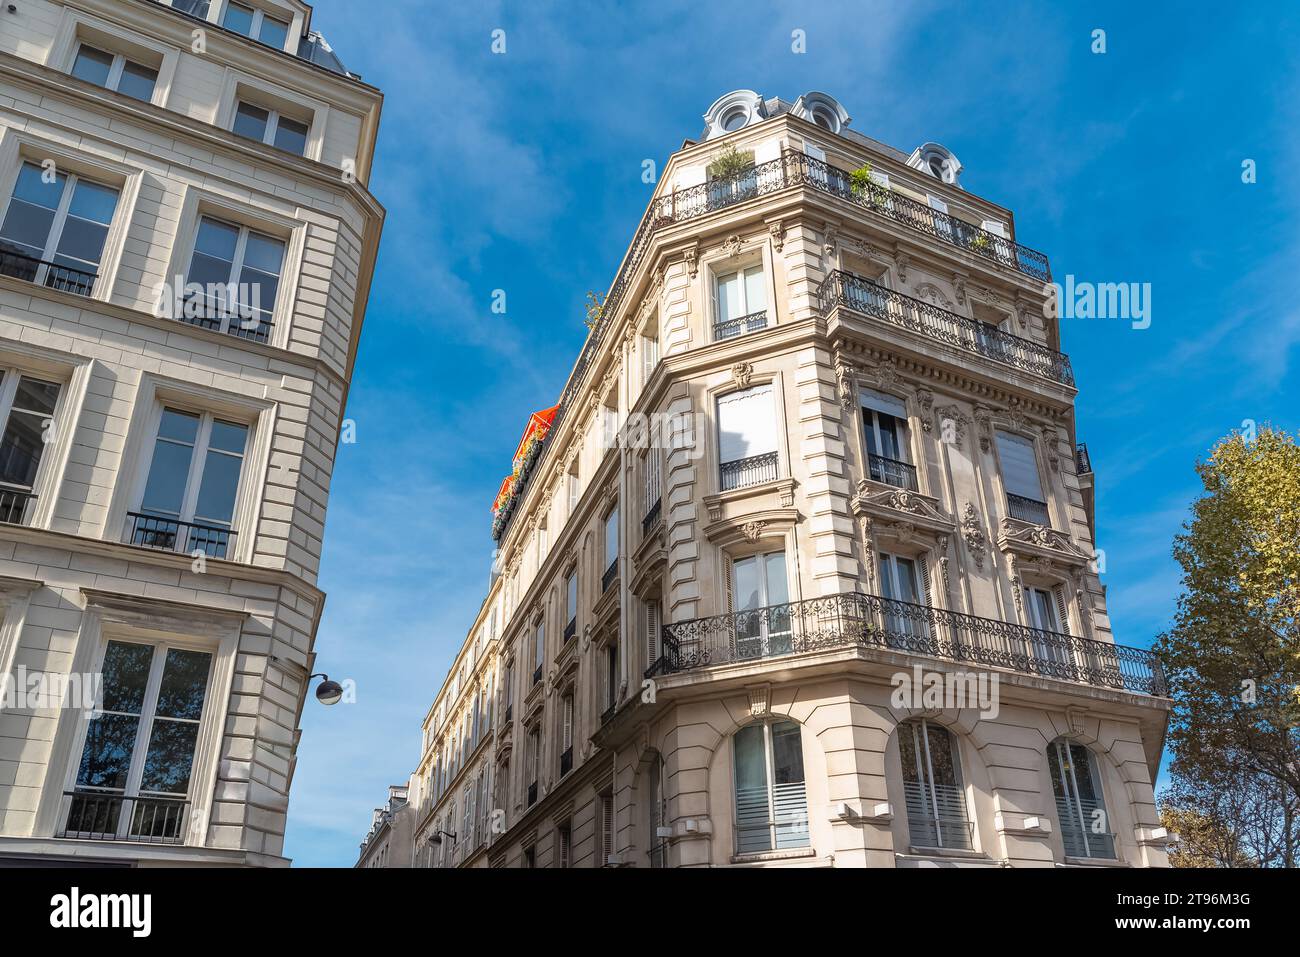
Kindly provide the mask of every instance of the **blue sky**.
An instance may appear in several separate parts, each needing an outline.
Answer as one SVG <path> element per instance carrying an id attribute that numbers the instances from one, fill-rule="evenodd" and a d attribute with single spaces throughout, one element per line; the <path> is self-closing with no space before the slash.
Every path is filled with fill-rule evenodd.
<path id="1" fill-rule="evenodd" d="M 651 192 L 641 179 L 643 159 L 659 163 L 704 126 L 700 114 L 722 93 L 742 87 L 789 99 L 819 89 L 843 101 L 859 131 L 906 150 L 931 139 L 951 148 L 965 165 L 964 187 L 1014 210 L 1020 241 L 1047 252 L 1057 277 L 1152 284 L 1152 324 L 1142 331 L 1115 320 L 1065 320 L 1062 339 L 1079 381 L 1078 424 L 1098 475 L 1098 533 L 1117 641 L 1145 647 L 1169 622 L 1180 578 L 1169 547 L 1198 488 L 1193 465 L 1216 439 L 1249 420 L 1300 429 L 1299 191 L 1289 186 L 1300 152 L 1293 105 L 1300 99 L 1295 12 L 1279 3 L 1253 15 L 1211 4 L 1179 4 L 1176 19 L 1129 4 L 910 3 L 525 3 L 317 0 L 315 21 L 347 65 L 384 90 L 387 96 L 372 189 L 390 211 L 349 403 L 358 442 L 340 449 L 332 490 L 321 582 L 329 596 L 317 643 L 318 669 L 357 681 L 358 703 L 329 709 L 307 702 L 285 852 L 299 865 L 350 865 L 387 784 L 403 782 L 418 759 L 421 721 L 486 591 L 491 553 L 489 506 L 529 411 L 553 404 L 584 337 L 585 290 L 607 288 Z M 490 52 L 491 31 L 506 30 L 506 55 Z M 1258 183 L 1241 183 L 1244 159 L 1257 162 Z M 507 313 L 491 312 L 492 290 L 506 290 Z M 1107 53 L 1091 53 L 1093 29 L 1105 29 Z M 790 52 L 794 29 L 806 31 L 807 53 Z"/>

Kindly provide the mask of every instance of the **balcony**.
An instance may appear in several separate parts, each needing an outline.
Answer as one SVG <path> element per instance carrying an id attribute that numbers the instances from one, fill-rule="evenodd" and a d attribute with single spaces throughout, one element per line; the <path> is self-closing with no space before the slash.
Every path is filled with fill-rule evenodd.
<path id="1" fill-rule="evenodd" d="M 1010 517 L 1036 525 L 1050 525 L 1048 510 L 1046 503 L 1018 495 L 1007 493 L 1008 508 Z"/>
<path id="2" fill-rule="evenodd" d="M 155 797 L 128 797 L 118 794 L 82 790 L 64 792 L 61 816 L 65 826 L 54 836 L 65 839 L 104 841 L 124 841 L 153 844 L 182 844 L 185 837 L 185 826 L 189 803 L 182 799 Z"/>
<path id="3" fill-rule="evenodd" d="M 1083 475 L 1093 472 L 1090 460 L 1090 456 L 1088 450 L 1087 445 L 1083 443 L 1077 443 L 1075 451 L 1076 474 Z"/>
<path id="4" fill-rule="evenodd" d="M 131 545 L 158 550 L 192 554 L 197 550 L 211 558 L 227 558 L 237 533 L 229 528 L 198 523 L 189 523 L 160 516 L 128 512 L 128 526 L 125 542 Z"/>
<path id="5" fill-rule="evenodd" d="M 271 321 L 249 307 L 228 301 L 224 295 L 192 294 L 180 304 L 178 314 L 173 317 L 188 324 L 214 331 L 221 332 L 249 341 L 264 343 L 269 341 L 273 325 Z"/>
<path id="6" fill-rule="evenodd" d="M 661 514 L 662 499 L 657 497 L 655 501 L 651 506 L 643 518 L 642 527 L 643 537 L 648 536 L 660 518 Z"/>
<path id="7" fill-rule="evenodd" d="M 857 647 L 888 649 L 1148 695 L 1166 695 L 1166 684 L 1161 664 L 1153 652 L 860 593 L 846 593 L 665 625 L 662 634 L 662 656 L 646 675 L 676 673 L 719 665 L 743 663 L 795 654 Z"/>
<path id="8" fill-rule="evenodd" d="M 919 491 L 916 468 L 909 463 L 868 452 L 868 467 L 870 478 L 875 481 L 895 487 L 913 491 Z"/>
<path id="9" fill-rule="evenodd" d="M 821 283 L 816 292 L 822 311 L 826 313 L 837 306 L 883 321 L 955 347 L 1066 385 L 1073 385 L 1074 379 L 1068 357 L 1047 347 L 982 322 L 947 311 L 932 304 L 889 289 L 872 281 L 837 269 Z"/>
<path id="10" fill-rule="evenodd" d="M 87 297 L 93 295 L 97 274 L 42 260 L 10 250 L 0 249 L 0 275 L 9 276 L 57 290 Z"/>
<path id="11" fill-rule="evenodd" d="M 764 310 L 744 316 L 718 322 L 714 324 L 714 341 L 721 341 L 741 336 L 750 332 L 761 330 L 767 327 L 767 312 Z"/>
<path id="12" fill-rule="evenodd" d="M 602 593 L 609 589 L 617 576 L 617 559 L 614 559 L 602 575 Z"/>
<path id="13" fill-rule="evenodd" d="M 16 525 L 24 525 L 30 518 L 30 512 L 37 496 L 28 490 L 0 488 L 0 523 Z"/>
<path id="14" fill-rule="evenodd" d="M 570 746 L 562 752 L 560 759 L 560 775 L 562 776 L 568 773 L 573 768 L 573 748 Z"/>
<path id="15" fill-rule="evenodd" d="M 719 487 L 722 492 L 773 481 L 777 478 L 778 456 L 776 451 L 729 462 L 725 462 L 720 465 Z"/>

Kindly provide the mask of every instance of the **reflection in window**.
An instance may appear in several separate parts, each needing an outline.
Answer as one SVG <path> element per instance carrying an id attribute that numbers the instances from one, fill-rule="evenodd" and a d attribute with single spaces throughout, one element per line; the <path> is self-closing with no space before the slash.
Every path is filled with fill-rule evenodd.
<path id="1" fill-rule="evenodd" d="M 810 843 L 800 725 L 789 721 L 755 723 L 739 730 L 734 737 L 734 775 L 736 838 L 736 853 L 741 854 L 807 847 Z"/>
<path id="2" fill-rule="evenodd" d="M 60 392 L 60 384 L 9 371 L 0 376 L 0 419 L 4 424 L 0 445 L 0 523 L 21 524 L 29 517 L 34 487 Z"/>
<path id="3" fill-rule="evenodd" d="M 1052 781 L 1065 853 L 1067 857 L 1112 859 L 1116 857 L 1113 833 L 1108 820 L 1098 765 L 1092 753 L 1082 745 L 1058 738 L 1048 748 L 1049 771 Z"/>
<path id="4" fill-rule="evenodd" d="M 962 780 L 957 740 L 947 729 L 924 719 L 901 723 L 898 733 L 910 838 L 913 846 L 968 850 L 972 848 L 973 837 Z"/>

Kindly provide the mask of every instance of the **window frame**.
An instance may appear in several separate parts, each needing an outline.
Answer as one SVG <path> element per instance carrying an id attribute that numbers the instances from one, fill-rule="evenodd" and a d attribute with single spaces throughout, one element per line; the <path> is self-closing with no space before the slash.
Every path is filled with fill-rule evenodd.
<path id="1" fill-rule="evenodd" d="M 82 37 L 77 37 L 74 42 L 71 59 L 69 64 L 68 75 L 74 78 L 145 103 L 153 103 L 161 81 L 162 66 L 155 67 L 140 61 L 118 50 L 106 49 Z M 79 56 L 84 48 L 110 57 L 109 74 L 102 86 L 94 81 L 75 76 L 74 70 Z M 120 88 L 121 77 L 128 63 L 152 71 L 154 75 L 149 98 L 142 98 L 123 92 Z"/>
<path id="2" fill-rule="evenodd" d="M 225 30 L 258 43 L 269 49 L 292 53 L 290 47 L 294 46 L 294 23 L 296 18 L 291 12 L 287 20 L 281 20 L 280 16 L 273 14 L 261 5 L 243 0 L 217 0 L 209 5 L 209 19 Z M 272 45 L 261 39 L 260 34 L 263 23 L 268 18 L 285 24 L 286 34 L 284 45 L 277 47 Z M 250 10 L 253 14 L 248 35 L 234 28 L 226 26 L 225 19 L 232 6 L 237 6 Z M 276 13 L 282 15 L 290 12 L 276 8 Z M 212 11 L 219 8 L 219 13 L 213 18 Z"/>
<path id="3" fill-rule="evenodd" d="M 43 443 L 42 454 L 30 489 L 26 490 L 30 497 L 29 505 L 25 507 L 23 526 L 40 527 L 45 517 L 40 511 L 43 498 L 48 499 L 54 479 L 62 472 L 62 467 L 49 464 L 55 457 L 60 457 L 58 437 L 62 431 L 59 425 L 70 402 L 68 395 L 74 386 L 67 377 L 50 373 L 43 370 L 31 371 L 24 365 L 12 365 L 0 359 L 0 441 L 7 430 L 19 384 L 24 377 L 57 385 L 59 392 L 53 412 L 42 423 L 43 431 L 53 425 L 56 440 Z M 0 493 L 22 491 L 18 486 L 0 481 Z"/>
<path id="4" fill-rule="evenodd" d="M 269 318 L 265 320 L 266 329 L 262 331 L 260 317 L 258 325 L 250 329 L 244 329 L 242 319 L 236 314 L 237 310 L 227 305 L 221 311 L 218 327 L 213 328 L 191 321 L 183 315 L 175 318 L 184 323 L 245 341 L 271 345 L 282 309 L 281 304 L 286 295 L 286 274 L 289 264 L 291 240 L 239 220 L 200 210 L 195 220 L 188 252 L 182 273 L 187 286 L 191 280 L 194 258 L 199 252 L 197 245 L 200 231 L 205 221 L 237 230 L 235 253 L 226 281 L 227 285 L 238 284 L 244 269 L 249 238 L 254 235 L 277 242 L 282 248 L 280 270 L 276 277 L 277 285 L 275 300 L 270 304 Z M 184 290 L 178 290 L 177 294 L 184 305 Z"/>
<path id="5" fill-rule="evenodd" d="M 812 818 L 808 805 L 808 766 L 802 724 L 785 715 L 774 715 L 746 724 L 732 732 L 730 749 L 731 767 L 730 781 L 733 836 L 733 853 L 738 858 L 758 857 L 812 848 Z M 768 845 L 766 849 L 742 850 L 740 845 L 741 823 L 737 789 L 739 733 L 755 726 L 763 728 L 762 740 L 767 808 Z M 803 825 L 804 843 L 779 845 L 777 830 L 781 825 L 776 818 L 777 803 L 775 773 L 776 762 L 773 744 L 773 725 L 789 724 L 798 730 L 800 748 L 799 753 L 803 792 Z"/>
<path id="6" fill-rule="evenodd" d="M 265 106 L 250 99 L 237 97 L 234 104 L 229 132 L 244 140 L 271 147 L 287 155 L 308 158 L 308 151 L 311 141 L 312 123 L 284 113 L 281 109 L 275 106 Z M 267 112 L 266 126 L 261 141 L 247 136 L 233 129 L 243 105 Z M 303 150 L 300 154 L 284 148 L 274 143 L 282 118 L 305 127 L 303 135 Z"/>
<path id="7" fill-rule="evenodd" d="M 914 847 L 942 851 L 974 851 L 977 840 L 975 818 L 971 813 L 961 737 L 944 725 L 920 716 L 903 721 L 897 725 L 901 779 L 904 786 L 904 824 L 907 829 L 908 843 Z M 966 831 L 964 845 L 956 846 L 945 842 L 943 831 L 944 821 L 940 818 L 937 787 L 929 731 L 931 726 L 937 728 L 945 735 L 950 751 L 954 775 L 954 784 L 941 786 L 953 788 L 960 806 Z M 907 772 L 902 766 L 902 744 L 901 737 L 904 733 L 912 735 L 917 774 L 916 785 L 922 789 L 923 801 L 929 804 L 930 823 L 935 827 L 936 844 L 926 844 L 913 838 L 911 814 L 906 799 Z M 917 746 L 924 744 L 923 753 Z"/>

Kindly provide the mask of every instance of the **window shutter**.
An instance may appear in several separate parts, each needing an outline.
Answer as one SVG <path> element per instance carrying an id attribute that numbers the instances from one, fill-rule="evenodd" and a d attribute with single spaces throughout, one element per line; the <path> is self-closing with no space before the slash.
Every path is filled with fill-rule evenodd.
<path id="1" fill-rule="evenodd" d="M 886 189 L 890 189 L 890 179 L 888 174 L 872 170 L 870 174 L 870 179 L 878 185 Z"/>
<path id="2" fill-rule="evenodd" d="M 719 462 L 732 462 L 776 451 L 777 445 L 773 388 L 770 383 L 726 395 L 718 398 Z"/>
<path id="3" fill-rule="evenodd" d="M 730 556 L 724 556 L 724 565 L 725 603 L 725 613 L 730 613 L 735 611 L 733 590 L 734 574 L 734 564 Z"/>
<path id="4" fill-rule="evenodd" d="M 708 180 L 705 166 L 687 166 L 678 171 L 676 179 L 676 190 L 683 190 L 704 184 Z"/>
<path id="5" fill-rule="evenodd" d="M 563 723 L 562 740 L 565 750 L 572 746 L 573 738 L 574 700 L 572 695 L 568 695 L 564 698 L 563 705 Z"/>
<path id="6" fill-rule="evenodd" d="M 648 669 L 656 663 L 659 657 L 660 638 L 659 609 L 658 601 L 651 601 L 646 604 L 646 668 Z"/>
<path id="7" fill-rule="evenodd" d="M 1001 238 L 1007 238 L 1007 231 L 1006 224 L 996 220 L 982 220 L 981 227 L 986 231 L 992 233 Z"/>
<path id="8" fill-rule="evenodd" d="M 859 388 L 860 403 L 863 407 L 868 408 L 891 415 L 904 421 L 908 420 L 905 402 L 897 397 L 866 388 Z"/>
<path id="9" fill-rule="evenodd" d="M 1057 628 L 1061 634 L 1070 634 L 1068 608 L 1064 586 L 1058 585 L 1053 590 L 1058 616 Z"/>
<path id="10" fill-rule="evenodd" d="M 1015 434 L 998 431 L 996 437 L 1006 491 L 1014 495 L 1040 502 L 1044 501 L 1039 476 L 1034 448 L 1031 441 Z"/>
<path id="11" fill-rule="evenodd" d="M 600 804 L 601 828 L 601 840 L 600 847 L 601 857 L 600 866 L 605 866 L 614 852 L 613 845 L 613 811 L 612 794 L 602 794 Z"/>
<path id="12" fill-rule="evenodd" d="M 781 154 L 781 144 L 779 138 L 772 138 L 756 145 L 754 149 L 754 160 L 756 165 L 776 160 L 780 158 Z"/>

